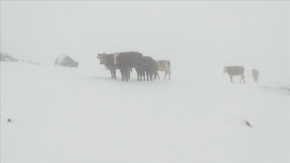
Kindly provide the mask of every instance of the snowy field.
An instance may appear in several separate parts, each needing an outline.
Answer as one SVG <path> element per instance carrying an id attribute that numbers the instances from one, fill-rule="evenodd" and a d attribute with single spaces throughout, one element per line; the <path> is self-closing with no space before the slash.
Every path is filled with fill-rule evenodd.
<path id="1" fill-rule="evenodd" d="M 9 63 L 1 62 L 1 162 L 136 162 L 140 161 L 151 162 L 201 162 L 205 161 L 216 162 L 289 162 L 289 91 L 280 90 L 269 82 L 254 83 L 251 76 L 246 77 L 246 84 L 238 84 L 239 77 L 234 78 L 235 83 L 230 83 L 229 76 L 222 73 L 222 67 L 215 73 L 208 75 L 187 78 L 184 74 L 177 73 L 177 69 L 172 69 L 172 80 L 156 80 L 152 82 L 137 82 L 135 69 L 129 83 L 120 81 L 120 72 L 117 73 L 118 80 L 112 80 L 109 73 L 99 64 L 92 68 L 83 67 L 77 68 L 32 65 L 24 63 Z M 269 86 L 273 89 L 262 89 Z M 250 123 L 251 127 L 247 126 L 246 121 Z M 162 79 L 164 74 L 160 72 Z M 11 118 L 11 122 L 6 121 Z"/>

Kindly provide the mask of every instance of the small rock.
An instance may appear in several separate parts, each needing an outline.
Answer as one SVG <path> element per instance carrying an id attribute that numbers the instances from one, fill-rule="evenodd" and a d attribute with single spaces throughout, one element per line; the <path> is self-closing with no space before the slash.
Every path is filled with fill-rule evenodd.
<path id="1" fill-rule="evenodd" d="M 9 120 L 8 118 L 8 122 L 11 122 L 10 118 Z"/>
<path id="2" fill-rule="evenodd" d="M 248 121 L 246 121 L 246 125 L 249 125 L 247 126 L 252 127 Z"/>

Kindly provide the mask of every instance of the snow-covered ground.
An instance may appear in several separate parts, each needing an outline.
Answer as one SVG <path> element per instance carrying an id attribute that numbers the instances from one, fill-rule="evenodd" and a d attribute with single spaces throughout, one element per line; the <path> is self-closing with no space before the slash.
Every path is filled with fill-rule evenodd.
<path id="1" fill-rule="evenodd" d="M 194 162 L 210 161 L 215 162 L 233 161 L 238 162 L 272 162 L 289 161 L 289 90 L 276 90 L 275 84 L 265 83 L 254 83 L 250 77 L 246 77 L 246 84 L 238 84 L 239 77 L 234 77 L 235 83 L 230 83 L 228 75 L 222 73 L 222 67 L 215 73 L 195 77 L 197 73 L 188 78 L 185 74 L 179 75 L 176 69 L 172 70 L 172 80 L 158 80 L 151 82 L 137 82 L 135 69 L 131 79 L 128 83 L 110 79 L 110 74 L 99 64 L 92 68 L 86 67 L 70 68 L 55 66 L 42 66 L 23 63 L 7 63 L 1 62 L 1 162 L 130 162 L 144 161 L 149 162 L 181 162 L 185 161 Z M 250 123 L 252 127 L 246 126 L 246 121 Z M 268 86 L 273 89 L 262 89 Z M 119 79 L 120 73 L 116 72 Z M 8 118 L 13 122 L 7 122 Z"/>

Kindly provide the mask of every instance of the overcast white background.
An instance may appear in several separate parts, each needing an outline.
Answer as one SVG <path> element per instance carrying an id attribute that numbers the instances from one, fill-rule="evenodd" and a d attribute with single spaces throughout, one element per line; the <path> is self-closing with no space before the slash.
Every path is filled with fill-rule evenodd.
<path id="1" fill-rule="evenodd" d="M 56 58 L 61 54 L 66 54 L 80 62 L 80 66 L 87 66 L 100 63 L 95 57 L 98 53 L 107 52 L 138 51 L 147 56 L 151 56 L 155 59 L 169 59 L 172 63 L 173 76 L 178 76 L 178 71 L 187 71 L 194 74 L 213 70 L 221 74 L 224 65 L 243 65 L 248 72 L 252 68 L 258 68 L 265 79 L 289 82 L 289 2 L 285 1 L 262 1 L 258 2 L 226 1 L 160 1 L 156 2 L 150 1 L 73 1 L 1 1 L 1 53 L 7 53 L 20 59 L 30 60 L 53 65 Z"/>

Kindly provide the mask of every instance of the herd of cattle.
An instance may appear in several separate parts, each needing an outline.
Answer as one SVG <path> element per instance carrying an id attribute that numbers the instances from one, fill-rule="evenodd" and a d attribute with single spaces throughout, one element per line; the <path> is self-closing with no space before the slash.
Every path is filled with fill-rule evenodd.
<path id="1" fill-rule="evenodd" d="M 170 65 L 170 61 L 168 60 L 154 60 L 152 57 L 148 56 L 143 56 L 141 53 L 137 52 L 119 52 L 121 53 L 105 54 L 107 53 L 98 54 L 97 58 L 100 59 L 100 64 L 103 64 L 110 70 L 112 79 L 116 79 L 116 70 L 119 69 L 121 73 L 122 77 L 122 81 L 128 81 L 130 77 L 130 73 L 134 67 L 137 73 L 137 79 L 138 81 L 142 81 L 142 77 L 145 82 L 147 76 L 147 81 L 151 80 L 152 82 L 154 75 L 154 79 L 159 78 L 157 79 L 161 79 L 159 77 L 158 71 L 162 71 L 166 73 L 165 74 L 164 79 L 168 74 L 168 78 L 170 81 L 171 72 Z"/>
<path id="2" fill-rule="evenodd" d="M 155 60 L 149 56 L 144 56 L 138 52 L 119 52 L 121 53 L 105 54 L 107 53 L 98 54 L 97 58 L 100 60 L 100 64 L 105 65 L 108 70 L 110 70 L 112 80 L 113 79 L 117 79 L 116 70 L 119 69 L 121 73 L 122 77 L 122 81 L 128 81 L 130 78 L 130 74 L 135 67 L 137 74 L 137 80 L 140 81 L 144 80 L 145 82 L 147 76 L 147 81 L 155 79 L 160 79 L 159 76 L 158 71 L 165 72 L 164 80 L 168 76 L 169 81 L 171 76 L 170 61 L 168 60 Z M 244 66 L 228 66 L 224 68 L 224 73 L 228 73 L 230 77 L 231 82 L 233 82 L 232 77 L 240 75 L 241 77 L 240 83 L 243 81 L 245 84 L 244 70 Z M 76 62 L 67 55 L 61 55 L 55 60 L 55 65 L 60 65 L 70 67 L 78 67 L 79 62 Z M 255 69 L 252 69 L 252 74 L 255 82 L 258 82 L 259 71 Z"/>

